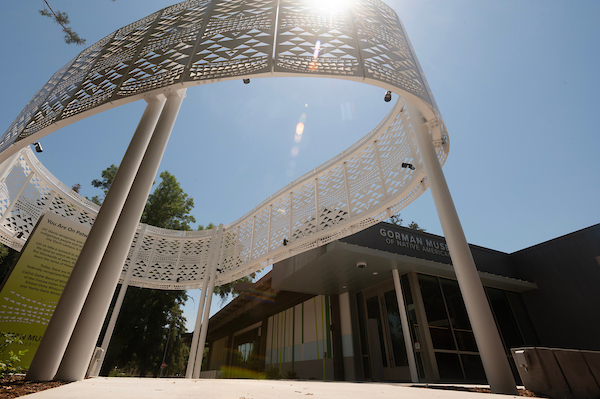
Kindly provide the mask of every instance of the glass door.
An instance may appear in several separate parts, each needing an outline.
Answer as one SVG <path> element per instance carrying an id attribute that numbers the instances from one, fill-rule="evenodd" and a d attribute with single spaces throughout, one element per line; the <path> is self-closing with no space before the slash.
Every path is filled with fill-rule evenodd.
<path id="1" fill-rule="evenodd" d="M 401 381 L 410 381 L 410 373 L 400 316 L 396 295 L 393 285 L 387 285 L 377 289 L 366 291 L 364 295 L 364 310 L 371 364 L 372 380 Z"/>

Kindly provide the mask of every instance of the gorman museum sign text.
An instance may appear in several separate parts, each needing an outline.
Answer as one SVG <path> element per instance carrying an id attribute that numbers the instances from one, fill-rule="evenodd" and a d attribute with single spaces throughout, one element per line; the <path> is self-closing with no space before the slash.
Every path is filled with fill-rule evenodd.
<path id="1" fill-rule="evenodd" d="M 387 244 L 394 245 L 405 248 L 441 256 L 450 257 L 449 250 L 445 242 L 433 239 L 424 238 L 410 234 L 382 228 L 378 231 L 380 235 L 385 238 Z"/>

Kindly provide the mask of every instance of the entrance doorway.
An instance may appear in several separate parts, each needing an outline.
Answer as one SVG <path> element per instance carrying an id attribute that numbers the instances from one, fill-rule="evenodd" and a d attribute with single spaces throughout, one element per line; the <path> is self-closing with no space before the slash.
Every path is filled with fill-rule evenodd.
<path id="1" fill-rule="evenodd" d="M 362 296 L 364 299 L 362 305 L 364 309 L 365 323 L 365 332 L 367 336 L 368 348 L 371 369 L 372 379 L 376 381 L 380 380 L 391 381 L 411 381 L 410 372 L 406 350 L 396 294 L 393 284 L 386 284 L 382 286 L 364 291 Z"/>

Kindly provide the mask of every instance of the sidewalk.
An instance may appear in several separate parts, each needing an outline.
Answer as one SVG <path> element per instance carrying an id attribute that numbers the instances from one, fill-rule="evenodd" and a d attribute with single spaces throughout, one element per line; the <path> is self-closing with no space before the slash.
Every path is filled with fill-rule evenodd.
<path id="1" fill-rule="evenodd" d="M 100 377 L 77 382 L 25 396 L 29 399 L 79 399 L 83 398 L 98 399 L 166 399 L 174 398 L 231 399 L 273 399 L 277 398 L 344 399 L 390 399 L 394 398 L 411 399 L 500 399 L 518 398 L 518 396 L 501 395 L 409 387 L 408 384 L 374 383 L 330 382 L 282 380 L 275 380 L 186 379 L 113 378 Z"/>

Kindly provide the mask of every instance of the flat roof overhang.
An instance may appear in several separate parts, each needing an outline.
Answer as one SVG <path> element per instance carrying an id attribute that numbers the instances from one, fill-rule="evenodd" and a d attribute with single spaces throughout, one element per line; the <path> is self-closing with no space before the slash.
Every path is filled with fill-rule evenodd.
<path id="1" fill-rule="evenodd" d="M 360 246 L 338 241 L 326 245 L 285 260 L 274 265 L 272 275 L 272 287 L 276 289 L 311 294 L 339 295 L 345 292 L 358 292 L 392 278 L 392 269 L 398 269 L 400 275 L 413 271 L 418 273 L 429 274 L 448 278 L 457 279 L 452 265 L 438 262 Z M 512 291 L 521 292 L 538 289 L 535 283 L 480 271 L 478 273 L 484 286 L 488 286 Z M 366 267 L 362 268 L 356 267 L 359 262 L 366 263 Z"/>

